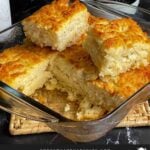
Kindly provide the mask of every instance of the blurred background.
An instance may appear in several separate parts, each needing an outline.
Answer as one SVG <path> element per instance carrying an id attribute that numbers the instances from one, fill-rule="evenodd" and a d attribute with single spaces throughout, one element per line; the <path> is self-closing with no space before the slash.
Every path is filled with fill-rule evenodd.
<path id="1" fill-rule="evenodd" d="M 23 18 L 27 16 L 31 13 L 33 12 L 43 5 L 45 5 L 45 4 L 50 2 L 53 0 L 9 0 L 10 2 L 11 13 L 12 19 L 12 23 L 17 22 Z"/>
<path id="2" fill-rule="evenodd" d="M 10 2 L 11 7 L 12 21 L 13 23 L 18 21 L 22 19 L 22 18 L 26 16 L 37 9 L 41 6 L 53 0 L 9 0 Z M 139 5 L 140 1 L 142 2 L 144 0 L 116 0 L 114 1 L 118 1 L 130 4 L 137 5 L 135 6 Z M 146 4 L 142 4 L 141 2 L 141 5 L 145 5 L 146 7 Z M 146 0 L 148 1 L 150 0 Z"/>

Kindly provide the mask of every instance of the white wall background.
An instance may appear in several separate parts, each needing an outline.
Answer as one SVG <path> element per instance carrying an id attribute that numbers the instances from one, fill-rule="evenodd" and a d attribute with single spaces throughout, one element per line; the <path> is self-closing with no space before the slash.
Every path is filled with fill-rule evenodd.
<path id="1" fill-rule="evenodd" d="M 10 9 L 9 0 L 0 0 L 0 31 L 10 26 L 11 24 L 11 18 Z"/>

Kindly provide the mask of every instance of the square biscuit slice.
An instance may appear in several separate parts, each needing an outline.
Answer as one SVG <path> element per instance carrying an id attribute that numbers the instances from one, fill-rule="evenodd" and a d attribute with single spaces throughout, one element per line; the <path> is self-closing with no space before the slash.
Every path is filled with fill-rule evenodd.
<path id="1" fill-rule="evenodd" d="M 108 77 L 113 78 L 121 73 L 125 72 L 131 69 L 138 68 L 142 66 L 146 66 L 149 64 L 150 52 L 150 40 L 149 40 L 147 35 L 142 30 L 138 24 L 133 20 L 129 18 L 123 18 L 115 20 L 109 20 L 100 18 L 96 18 L 93 22 L 88 33 L 88 37 L 84 43 L 84 47 L 90 55 L 94 63 L 97 67 L 99 70 L 99 75 L 101 78 Z"/>
<path id="2" fill-rule="evenodd" d="M 49 48 L 45 48 L 41 49 L 41 48 L 34 45 L 28 44 L 25 44 L 21 45 L 17 45 L 13 47 L 6 49 L 2 52 L 0 54 L 0 80 L 4 82 L 10 86 L 29 96 L 34 93 L 35 90 L 41 88 L 49 77 L 50 77 L 50 73 L 47 70 L 48 64 L 49 66 L 50 61 L 55 54 L 55 52 L 54 51 L 50 51 Z"/>
<path id="3" fill-rule="evenodd" d="M 150 65 L 147 65 L 149 66 L 138 68 L 139 69 L 134 69 L 127 72 L 123 73 L 119 75 L 116 81 L 112 80 L 108 82 L 105 82 L 100 79 L 89 81 L 91 82 L 87 85 L 91 85 L 90 86 L 88 90 L 93 93 L 96 90 L 95 94 L 97 94 L 97 98 L 93 101 L 89 99 L 86 99 L 82 100 L 79 106 L 77 113 L 77 119 L 80 120 L 92 120 L 101 118 L 108 113 L 109 113 L 116 108 L 122 103 L 125 101 L 136 92 L 145 85 L 150 82 Z M 106 92 L 101 92 L 104 90 Z M 115 95 L 119 97 L 118 98 L 116 97 L 115 96 Z"/>
<path id="4" fill-rule="evenodd" d="M 101 88 L 94 83 L 92 82 L 98 79 L 98 71 L 96 67 L 92 61 L 90 56 L 86 51 L 81 45 L 76 45 L 68 48 L 65 51 L 57 53 L 57 55 L 53 60 L 53 61 L 50 66 L 49 64 L 48 70 L 52 73 L 53 77 L 53 78 L 48 79 L 48 80 L 45 84 L 46 90 L 50 91 L 53 90 L 59 90 L 59 91 L 67 93 L 67 100 L 71 103 L 77 103 L 78 106 L 76 114 L 74 119 L 79 121 L 80 120 L 92 120 L 100 118 L 105 114 L 116 104 L 114 103 L 115 99 L 117 99 L 119 103 L 119 99 L 117 95 L 113 95 L 103 88 L 104 87 Z M 108 106 L 109 105 L 107 108 L 106 104 L 106 102 Z"/>
<path id="5" fill-rule="evenodd" d="M 32 15 L 22 21 L 24 31 L 27 38 L 34 43 L 41 47 L 50 46 L 55 50 L 61 51 L 65 50 L 65 48 L 70 46 L 76 43 L 82 34 L 83 34 L 87 31 L 88 27 L 88 18 L 89 14 L 86 7 L 81 3 L 77 0 L 70 4 L 68 0 L 56 0 L 51 3 L 52 4 L 46 4 L 48 5 L 44 6 Z"/>
<path id="6" fill-rule="evenodd" d="M 98 71 L 97 69 L 91 60 L 90 55 L 83 49 L 81 45 L 75 45 L 66 49 L 65 51 L 57 53 L 57 55 L 50 65 L 49 64 L 48 70 L 53 74 L 53 78 L 50 78 L 48 82 L 45 83 L 47 89 L 50 90 L 57 89 L 63 91 L 68 92 L 69 97 L 71 101 L 72 101 L 76 100 L 78 96 L 82 95 L 80 90 L 77 90 L 84 86 L 84 82 L 86 81 L 93 80 L 98 78 Z"/>

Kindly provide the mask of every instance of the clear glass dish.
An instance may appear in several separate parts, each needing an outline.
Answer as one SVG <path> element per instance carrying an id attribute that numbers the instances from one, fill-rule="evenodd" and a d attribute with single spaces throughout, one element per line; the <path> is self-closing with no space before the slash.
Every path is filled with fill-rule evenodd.
<path id="1" fill-rule="evenodd" d="M 0 108 L 8 112 L 30 119 L 47 123 L 50 128 L 66 137 L 71 140 L 81 142 L 87 142 L 95 140 L 101 137 L 116 126 L 127 114 L 133 105 L 137 104 L 147 100 L 150 98 L 150 83 L 147 84 L 129 98 L 112 112 L 100 119 L 92 121 L 85 121 L 77 122 L 67 119 L 39 103 L 17 91 L 13 89 L 4 83 L 0 81 Z M 88 1 L 83 1 L 87 6 L 90 12 L 94 15 L 104 17 L 111 19 L 117 19 L 115 18 L 125 17 L 123 12 L 109 8 L 109 6 L 100 0 L 95 2 L 96 1 L 86 0 Z M 25 37 L 22 28 L 21 23 L 17 23 L 12 26 L 4 31 L 0 32 L 0 36 L 8 32 L 12 32 L 5 41 L 0 41 L 0 49 L 2 50 L 9 47 L 13 46 L 13 45 L 22 43 Z M 144 14 L 150 17 L 149 12 L 142 9 L 135 7 L 131 7 L 138 12 L 134 13 L 134 18 L 138 18 L 137 21 L 143 24 L 142 28 L 145 30 L 149 27 L 149 23 L 146 19 L 142 20 Z M 129 5 L 123 4 L 119 4 L 125 7 L 130 7 Z M 140 20 L 138 14 L 143 14 Z M 125 16 L 129 16 L 129 14 Z M 145 23 L 146 21 L 146 25 L 144 25 Z"/>

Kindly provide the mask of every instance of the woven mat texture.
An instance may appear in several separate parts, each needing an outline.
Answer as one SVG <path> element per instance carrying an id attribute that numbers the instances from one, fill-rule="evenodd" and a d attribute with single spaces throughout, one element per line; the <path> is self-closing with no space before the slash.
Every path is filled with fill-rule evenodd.
<path id="1" fill-rule="evenodd" d="M 9 129 L 11 134 L 14 135 L 32 134 L 39 133 L 49 132 L 53 132 L 52 129 L 51 129 L 44 123 L 39 122 L 31 120 L 28 120 L 24 118 L 14 115 L 12 115 L 11 118 L 10 125 Z M 122 121 L 117 127 L 131 127 L 146 126 L 150 126 L 150 107 L 148 101 L 140 104 L 139 104 L 135 107 L 129 113 Z"/>

